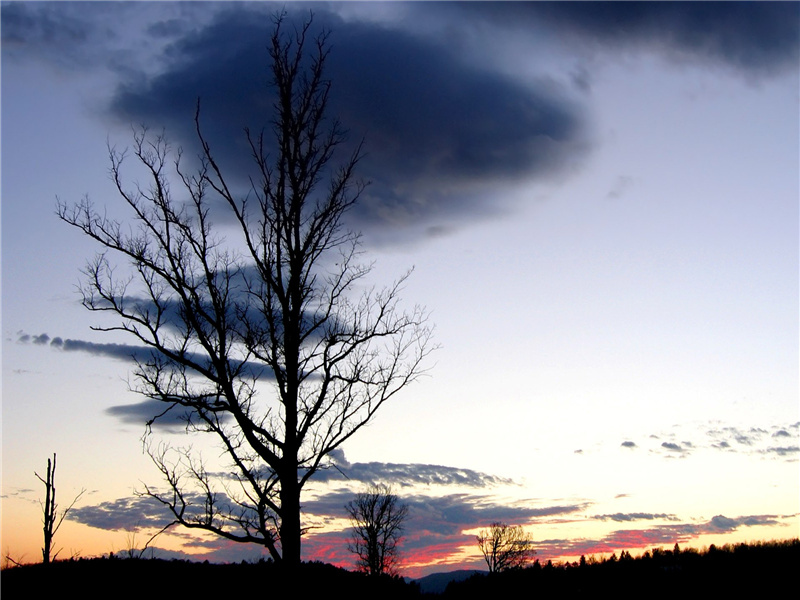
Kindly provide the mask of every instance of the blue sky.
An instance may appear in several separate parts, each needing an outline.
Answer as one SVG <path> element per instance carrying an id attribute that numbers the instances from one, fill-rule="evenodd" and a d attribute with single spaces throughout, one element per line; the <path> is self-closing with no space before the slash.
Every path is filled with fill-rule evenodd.
<path id="1" fill-rule="evenodd" d="M 527 526 L 542 558 L 665 545 L 798 536 L 800 429 L 798 409 L 798 71 L 798 5 L 793 3 L 496 4 L 424 3 L 287 3 L 292 19 L 314 10 L 314 23 L 331 29 L 332 106 L 354 141 L 366 140 L 361 175 L 372 182 L 348 223 L 363 233 L 376 284 L 388 284 L 414 265 L 402 300 L 429 308 L 440 345 L 428 375 L 382 409 L 375 421 L 346 444 L 336 462 L 348 478 L 320 477 L 304 500 L 307 521 L 320 527 L 305 540 L 306 556 L 346 563 L 344 502 L 367 481 L 388 481 L 410 505 L 405 552 L 408 573 L 479 564 L 474 531 L 496 519 Z M 71 204 L 86 195 L 114 216 L 125 214 L 109 180 L 107 142 L 120 148 L 131 142 L 131 124 L 145 123 L 194 156 L 193 109 L 201 96 L 202 122 L 227 171 L 244 186 L 249 165 L 242 129 L 269 123 L 266 41 L 274 3 L 2 3 L 3 552 L 35 558 L 39 543 L 37 471 L 58 451 L 60 498 L 89 490 L 60 534 L 65 553 L 97 554 L 124 547 L 135 530 L 141 540 L 163 517 L 132 492 L 159 477 L 139 441 L 154 407 L 128 390 L 130 338 L 90 330 L 98 317 L 82 308 L 75 288 L 86 261 L 99 249 L 54 216 L 56 197 Z M 221 560 L 253 555 L 254 550 L 176 532 L 158 539 L 163 552 L 202 554 Z M 163 427 L 156 434 L 174 444 L 187 443 L 178 429 Z M 192 442 L 213 455 L 210 439 Z"/>

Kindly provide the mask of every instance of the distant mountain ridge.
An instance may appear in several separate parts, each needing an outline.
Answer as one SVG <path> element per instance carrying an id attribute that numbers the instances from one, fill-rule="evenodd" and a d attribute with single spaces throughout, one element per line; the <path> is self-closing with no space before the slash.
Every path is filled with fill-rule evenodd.
<path id="1" fill-rule="evenodd" d="M 418 584 L 422 593 L 432 593 L 439 594 L 444 592 L 448 584 L 453 581 L 460 582 L 476 574 L 487 574 L 487 571 L 475 570 L 458 570 L 448 572 L 434 573 L 418 579 L 405 579 Z"/>

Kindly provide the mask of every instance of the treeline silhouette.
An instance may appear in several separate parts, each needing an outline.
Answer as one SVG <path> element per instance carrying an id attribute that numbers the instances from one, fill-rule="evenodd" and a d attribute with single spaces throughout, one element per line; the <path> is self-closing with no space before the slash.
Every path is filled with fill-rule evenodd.
<path id="1" fill-rule="evenodd" d="M 795 588 L 796 569 L 800 561 L 800 539 L 716 546 L 703 550 L 674 548 L 670 551 L 655 548 L 636 558 L 627 552 L 600 559 L 591 557 L 570 563 L 535 562 L 528 567 L 490 574 L 479 574 L 459 582 L 452 581 L 440 597 L 445 599 L 517 597 L 524 598 L 553 594 L 560 599 L 581 598 L 599 593 L 634 594 L 655 598 L 671 598 L 688 592 L 718 597 L 722 594 L 762 596 Z M 319 562 L 302 563 L 299 572 L 287 579 L 282 569 L 270 561 L 251 563 L 218 564 L 177 560 L 105 557 L 101 558 L 60 560 L 48 564 L 31 564 L 5 569 L 0 578 L 3 599 L 27 597 L 32 593 L 42 596 L 72 591 L 84 599 L 103 598 L 122 599 L 196 595 L 200 597 L 284 594 L 291 591 L 293 596 L 329 598 L 341 591 L 354 598 L 403 599 L 434 595 L 421 593 L 419 584 L 388 576 L 373 577 Z"/>
<path id="2" fill-rule="evenodd" d="M 703 593 L 715 598 L 728 593 L 740 598 L 752 593 L 759 598 L 770 592 L 783 592 L 796 586 L 797 566 L 800 562 L 800 539 L 787 541 L 729 544 L 719 547 L 712 545 L 706 550 L 680 549 L 677 543 L 671 551 L 655 548 L 636 558 L 626 551 L 600 559 L 581 557 L 580 561 L 559 564 L 534 562 L 530 567 L 486 575 L 477 575 L 461 582 L 450 582 L 444 593 L 444 598 L 525 597 L 553 594 L 560 598 L 581 598 L 603 592 L 633 594 L 654 598 L 671 598 L 691 592 L 693 596 Z"/>
<path id="3" fill-rule="evenodd" d="M 236 597 L 267 598 L 273 596 L 297 598 L 330 598 L 334 590 L 344 590 L 355 598 L 379 598 L 398 599 L 419 596 L 419 587 L 398 577 L 385 576 L 373 577 L 320 562 L 307 562 L 300 565 L 297 572 L 290 575 L 270 560 L 250 563 L 217 564 L 173 559 L 104 557 L 55 561 L 47 565 L 41 563 L 18 566 L 3 570 L 1 578 L 3 600 L 35 596 L 46 598 L 69 591 L 82 600 L 104 599 L 119 600 L 150 600 L 154 598 L 215 598 Z"/>

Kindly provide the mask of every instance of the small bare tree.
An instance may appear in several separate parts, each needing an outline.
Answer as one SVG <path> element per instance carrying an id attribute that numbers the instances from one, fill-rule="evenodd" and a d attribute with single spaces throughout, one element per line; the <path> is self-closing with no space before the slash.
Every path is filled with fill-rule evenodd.
<path id="1" fill-rule="evenodd" d="M 519 525 L 512 526 L 499 522 L 494 522 L 486 529 L 482 530 L 476 538 L 479 547 L 489 568 L 490 573 L 500 572 L 509 569 L 523 567 L 532 557 L 535 553 L 530 535 Z"/>
<path id="2" fill-rule="evenodd" d="M 58 216 L 100 244 L 102 251 L 87 267 L 83 303 L 90 310 L 110 313 L 119 320 L 98 330 L 124 332 L 145 348 L 134 372 L 140 394 L 165 403 L 161 416 L 175 407 L 185 414 L 187 433 L 204 432 L 215 435 L 229 464 L 210 469 L 191 447 L 146 446 L 168 486 L 167 492 L 148 486 L 144 492 L 164 504 L 179 524 L 217 534 L 231 541 L 262 544 L 274 559 L 293 569 L 301 560 L 301 493 L 308 480 L 329 463 L 328 456 L 373 418 L 380 407 L 423 372 L 423 361 L 433 347 L 425 309 L 400 310 L 398 304 L 404 278 L 380 292 L 363 285 L 372 266 L 360 262 L 360 237 L 346 228 L 343 220 L 365 186 L 353 175 L 361 155 L 360 145 L 337 167 L 331 162 L 346 136 L 338 121 L 327 116 L 330 83 L 324 75 L 329 49 L 326 31 L 312 39 L 309 22 L 287 33 L 283 15 L 278 15 L 269 45 L 275 102 L 270 131 L 246 135 L 254 165 L 250 190 L 241 192 L 223 173 L 200 126 L 199 105 L 195 120 L 201 159 L 199 170 L 188 173 L 163 136 L 136 131 L 131 152 L 150 181 L 148 185 L 122 183 L 125 154 L 110 147 L 111 177 L 132 218 L 133 225 L 110 219 L 87 199 L 71 207 L 59 201 Z M 212 221 L 212 205 L 226 210 L 230 227 L 223 237 Z M 115 256 L 130 265 L 130 277 L 119 276 L 111 259 Z M 179 200 L 172 195 L 170 183 L 177 183 Z M 168 176 L 174 158 L 175 173 Z"/>
<path id="3" fill-rule="evenodd" d="M 37 478 L 45 485 L 46 492 L 45 501 L 42 505 L 43 515 L 43 522 L 44 544 L 42 550 L 43 563 L 48 564 L 57 557 L 58 552 L 51 556 L 53 539 L 61 525 L 67 515 L 86 490 L 82 490 L 68 507 L 59 513 L 56 501 L 55 475 L 56 465 L 56 456 L 55 452 L 52 461 L 48 458 L 46 477 L 42 478 L 38 473 L 34 473 Z"/>
<path id="4" fill-rule="evenodd" d="M 352 527 L 351 538 L 348 549 L 356 555 L 358 568 L 370 575 L 395 574 L 398 558 L 398 544 L 402 535 L 403 525 L 408 513 L 408 507 L 400 502 L 398 498 L 387 485 L 374 485 L 364 492 L 358 494 L 355 499 L 347 504 L 346 508 L 351 517 Z"/>

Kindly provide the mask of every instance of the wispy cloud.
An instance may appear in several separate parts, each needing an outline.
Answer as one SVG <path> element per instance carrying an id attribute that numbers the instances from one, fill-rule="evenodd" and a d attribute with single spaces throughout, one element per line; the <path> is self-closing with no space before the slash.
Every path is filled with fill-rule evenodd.
<path id="1" fill-rule="evenodd" d="M 731 518 L 721 515 L 717 515 L 707 521 L 699 523 L 683 522 L 673 515 L 652 515 L 654 520 L 676 521 L 674 524 L 658 525 L 644 529 L 630 529 L 616 530 L 599 539 L 547 539 L 536 542 L 537 551 L 542 558 L 553 557 L 586 555 L 626 551 L 643 551 L 657 546 L 672 545 L 676 543 L 685 544 L 700 535 L 718 533 L 729 533 L 741 527 L 779 524 L 786 518 L 778 515 L 750 515 Z M 651 520 L 648 516 L 642 520 Z"/>
<path id="2" fill-rule="evenodd" d="M 744 428 L 716 423 L 674 425 L 669 431 L 652 434 L 645 441 L 638 444 L 630 440 L 626 440 L 620 443 L 620 447 L 632 451 L 644 450 L 657 456 L 688 457 L 696 453 L 709 450 L 767 456 L 788 461 L 796 461 L 800 456 L 800 428 L 797 423 L 754 426 Z"/>

